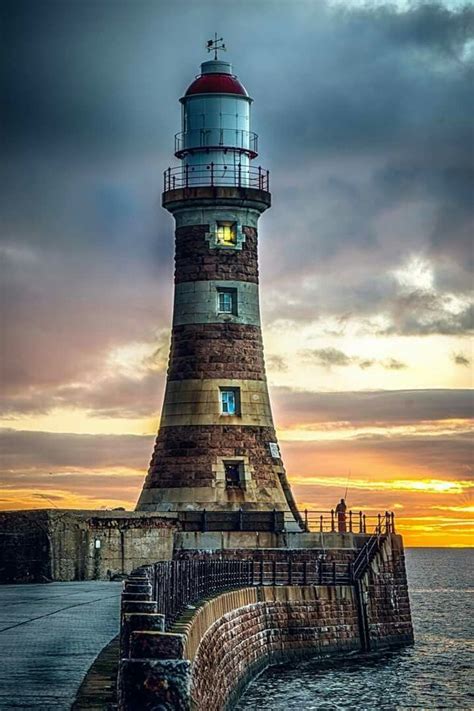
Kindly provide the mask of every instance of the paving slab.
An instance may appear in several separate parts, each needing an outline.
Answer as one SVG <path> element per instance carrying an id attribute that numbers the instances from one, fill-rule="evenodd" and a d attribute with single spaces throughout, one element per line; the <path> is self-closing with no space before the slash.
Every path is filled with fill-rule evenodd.
<path id="1" fill-rule="evenodd" d="M 0 710 L 25 709 L 48 711 L 69 710 L 84 676 L 97 655 L 119 632 L 119 610 L 121 583 L 96 581 L 57 583 L 38 585 L 0 585 Z"/>

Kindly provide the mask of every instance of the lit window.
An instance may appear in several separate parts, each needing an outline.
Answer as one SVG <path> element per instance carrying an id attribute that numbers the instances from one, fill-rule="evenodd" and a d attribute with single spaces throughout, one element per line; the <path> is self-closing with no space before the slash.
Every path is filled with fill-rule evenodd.
<path id="1" fill-rule="evenodd" d="M 218 242 L 227 245 L 236 245 L 237 237 L 236 222 L 229 222 L 217 222 L 217 238 Z"/>
<path id="2" fill-rule="evenodd" d="M 242 488 L 245 482 L 244 467 L 243 462 L 235 461 L 233 462 L 229 461 L 224 462 L 225 476 L 225 482 L 227 488 Z"/>
<path id="3" fill-rule="evenodd" d="M 221 397 L 221 410 L 223 415 L 240 415 L 240 392 L 238 388 L 233 388 L 231 389 L 221 389 L 220 393 Z"/>
<path id="4" fill-rule="evenodd" d="M 237 314 L 237 289 L 221 288 L 218 289 L 218 310 L 220 313 Z"/>

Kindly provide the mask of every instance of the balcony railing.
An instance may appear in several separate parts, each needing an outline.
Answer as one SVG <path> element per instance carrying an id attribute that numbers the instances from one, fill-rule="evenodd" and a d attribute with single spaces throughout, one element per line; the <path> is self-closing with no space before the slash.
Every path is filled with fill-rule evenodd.
<path id="1" fill-rule="evenodd" d="M 217 186 L 247 188 L 254 188 L 264 191 L 269 191 L 269 171 L 259 167 L 240 165 L 234 166 L 215 163 L 211 162 L 207 165 L 197 166 L 186 165 L 168 169 L 164 171 L 164 192 L 180 188 L 189 188 L 201 186 Z"/>
<path id="2" fill-rule="evenodd" d="M 258 154 L 258 134 L 244 130 L 225 128 L 205 129 L 201 128 L 175 134 L 175 156 L 181 157 L 195 149 L 221 149 L 225 148 L 238 150 L 246 153 L 253 158 Z"/>

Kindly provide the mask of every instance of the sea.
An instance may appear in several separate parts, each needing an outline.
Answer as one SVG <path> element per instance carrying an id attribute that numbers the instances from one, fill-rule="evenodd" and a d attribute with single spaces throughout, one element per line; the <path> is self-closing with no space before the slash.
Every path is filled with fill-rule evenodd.
<path id="1" fill-rule="evenodd" d="M 317 659 L 270 667 L 251 683 L 235 710 L 241 711 L 259 710 L 286 711 L 290 709 L 327 711 L 352 709 L 372 711 L 455 709 L 474 710 L 473 633 L 474 549 L 438 548 L 407 548 L 406 561 L 415 638 L 414 646 L 373 659 L 357 656 L 340 661 L 324 662 Z"/>

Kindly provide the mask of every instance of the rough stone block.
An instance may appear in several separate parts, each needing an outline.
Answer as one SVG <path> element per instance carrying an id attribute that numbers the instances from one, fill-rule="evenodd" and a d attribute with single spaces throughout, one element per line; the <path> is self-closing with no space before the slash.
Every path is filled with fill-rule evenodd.
<path id="1" fill-rule="evenodd" d="M 191 663 L 186 660 L 139 660 L 132 659 L 121 661 L 120 666 L 118 695 L 118 711 L 159 711 L 157 709 L 181 711 L 190 711 L 190 699 Z"/>
<path id="2" fill-rule="evenodd" d="M 138 612 L 136 613 L 128 613 L 123 615 L 120 633 L 120 646 L 121 650 L 120 654 L 121 658 L 128 658 L 130 655 L 129 651 L 130 647 L 130 637 L 131 633 L 138 630 L 145 631 L 155 631 L 159 632 L 164 631 L 165 623 L 165 616 L 158 613 L 148 613 Z"/>
<path id="3" fill-rule="evenodd" d="M 151 631 L 133 631 L 130 637 L 130 657 L 134 659 L 182 659 L 184 654 L 185 636 L 180 634 Z"/>

